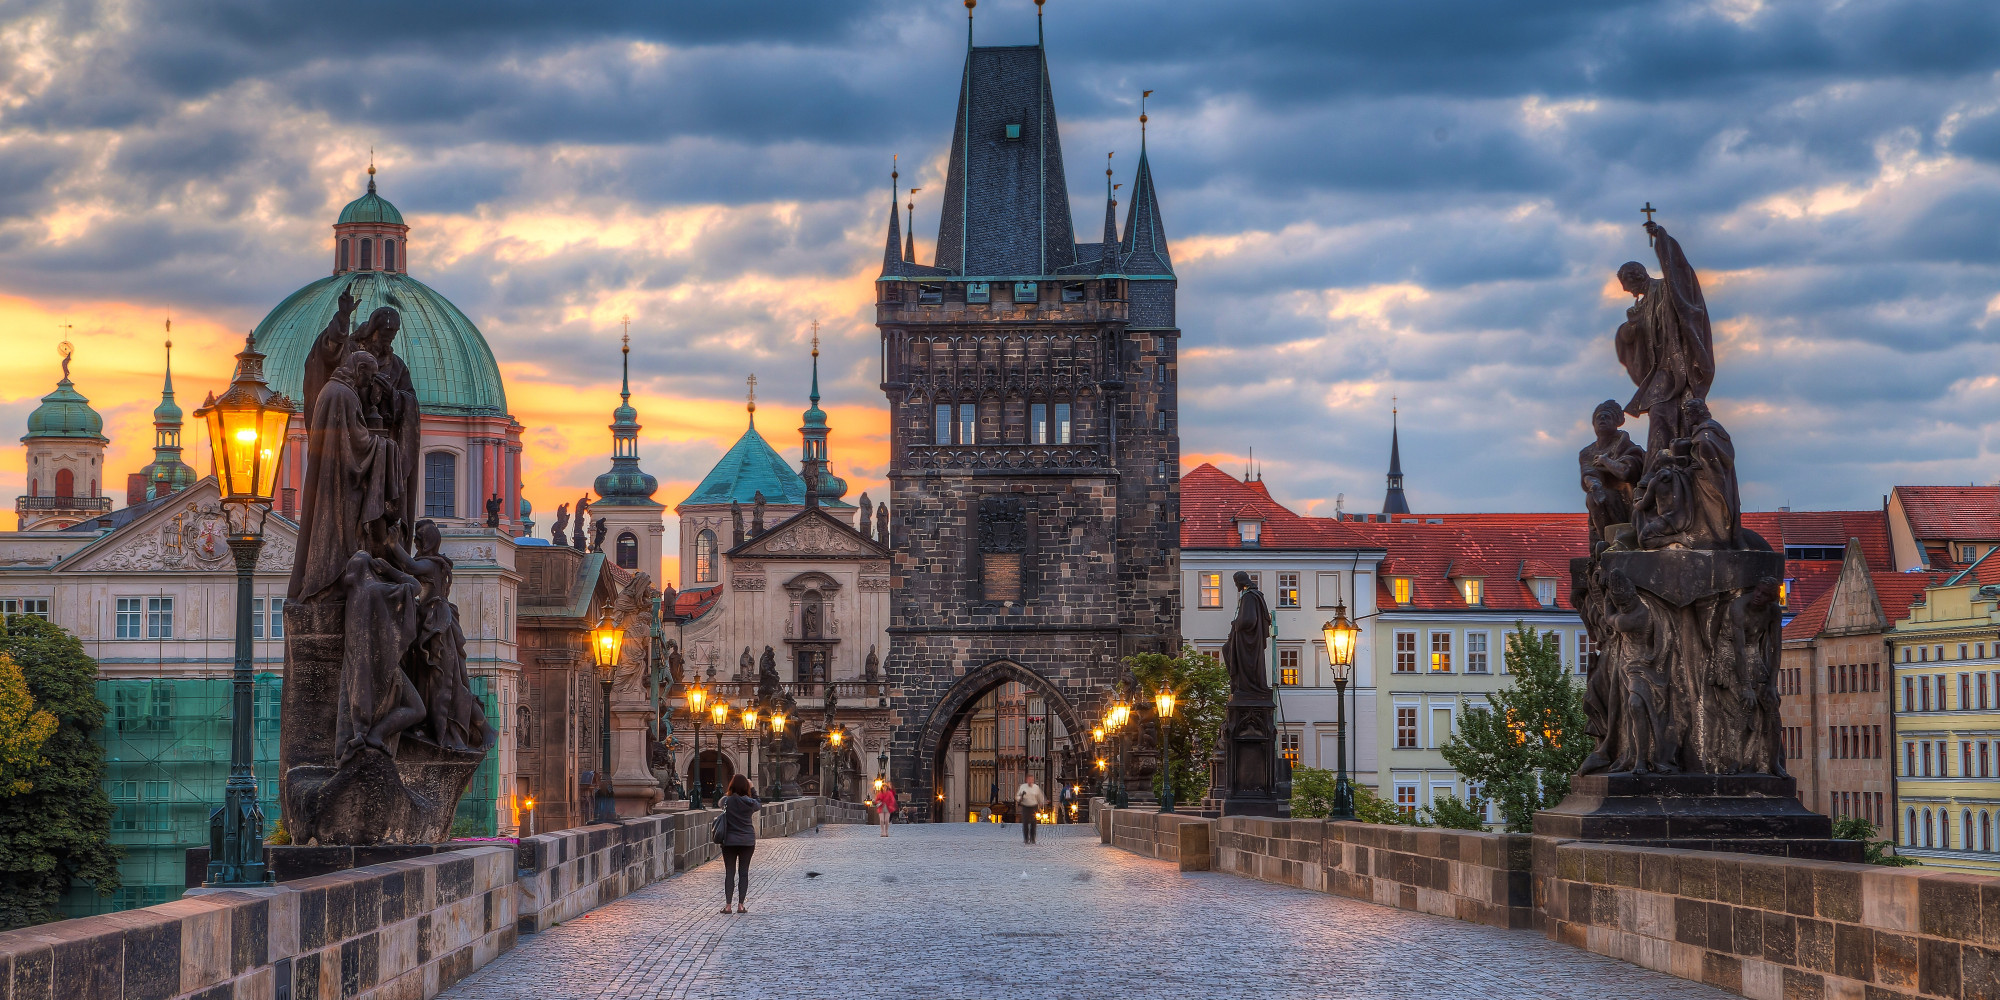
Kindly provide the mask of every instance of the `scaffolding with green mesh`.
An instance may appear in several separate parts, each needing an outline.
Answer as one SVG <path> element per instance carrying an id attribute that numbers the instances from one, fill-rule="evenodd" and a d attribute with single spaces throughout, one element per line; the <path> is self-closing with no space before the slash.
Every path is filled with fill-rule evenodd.
<path id="1" fill-rule="evenodd" d="M 106 723 L 95 733 L 106 754 L 105 786 L 114 807 L 110 840 L 125 852 L 121 865 L 122 887 L 104 897 L 87 884 L 76 884 L 63 898 L 61 908 L 66 916 L 82 916 L 157 904 L 179 898 L 184 890 L 186 850 L 208 845 L 210 812 L 222 804 L 230 765 L 232 681 L 226 677 L 100 679 L 96 691 L 107 707 Z M 279 822 L 277 769 L 282 679 L 274 673 L 258 673 L 253 686 L 253 762 L 268 830 Z M 453 837 L 492 836 L 496 831 L 497 753 L 489 753 L 459 804 L 451 832 Z M 494 686 L 490 678 L 474 676 L 471 683 L 490 719 L 497 720 Z"/>

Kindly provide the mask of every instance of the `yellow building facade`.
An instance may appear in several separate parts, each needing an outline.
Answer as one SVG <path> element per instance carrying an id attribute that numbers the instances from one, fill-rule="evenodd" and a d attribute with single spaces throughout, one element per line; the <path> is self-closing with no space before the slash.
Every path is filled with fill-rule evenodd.
<path id="1" fill-rule="evenodd" d="M 1897 805 L 1895 837 L 1899 854 L 1918 858 L 1925 866 L 2000 872 L 2000 780 L 1994 776 L 2000 767 L 2000 586 L 1981 584 L 1977 564 L 1930 589 L 1887 634 L 1893 660 Z"/>

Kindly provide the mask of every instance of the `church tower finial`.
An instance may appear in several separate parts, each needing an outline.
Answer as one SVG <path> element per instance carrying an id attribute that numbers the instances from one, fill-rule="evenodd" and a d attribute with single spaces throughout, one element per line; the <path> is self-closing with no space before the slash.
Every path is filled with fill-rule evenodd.
<path id="1" fill-rule="evenodd" d="M 816 507 L 823 501 L 839 501 L 848 489 L 847 483 L 830 472 L 828 444 L 830 432 L 826 414 L 819 405 L 821 399 L 818 382 L 819 338 L 820 323 L 816 318 L 812 323 L 812 337 L 810 407 L 802 414 L 802 455 L 800 473 L 807 486 L 807 505 Z"/>
<path id="2" fill-rule="evenodd" d="M 171 319 L 163 321 L 167 338 L 164 342 L 165 366 L 160 403 L 153 412 L 155 431 L 155 459 L 128 480 L 128 503 L 154 499 L 186 488 L 196 482 L 197 474 L 182 459 L 183 412 L 176 402 L 171 375 Z"/>
<path id="3" fill-rule="evenodd" d="M 1384 514 L 1408 514 L 1410 510 L 1404 490 L 1404 476 L 1400 464 L 1398 410 L 1396 398 L 1392 396 L 1392 445 L 1383 510 Z"/>
<path id="4" fill-rule="evenodd" d="M 753 372 L 746 378 L 747 392 L 746 410 L 749 415 L 749 426 L 754 429 L 754 416 L 756 409 L 755 394 L 757 378 Z"/>

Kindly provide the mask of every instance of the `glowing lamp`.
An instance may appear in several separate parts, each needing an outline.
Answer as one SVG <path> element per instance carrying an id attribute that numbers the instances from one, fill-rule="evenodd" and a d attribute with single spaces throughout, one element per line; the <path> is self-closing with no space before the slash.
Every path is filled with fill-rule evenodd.
<path id="1" fill-rule="evenodd" d="M 741 719 L 743 728 L 749 731 L 753 731 L 757 729 L 758 713 L 754 708 L 748 708 L 743 711 Z"/>
<path id="2" fill-rule="evenodd" d="M 774 733 L 782 734 L 785 729 L 787 721 L 787 716 L 781 711 L 772 713 L 769 721 L 771 728 Z"/>
<path id="3" fill-rule="evenodd" d="M 844 744 L 844 730 L 839 729 L 835 729 L 828 734 L 828 740 L 832 747 L 839 748 Z"/>
<path id="4" fill-rule="evenodd" d="M 1176 696 L 1171 689 L 1163 688 L 1155 695 L 1156 709 L 1161 718 L 1170 718 L 1174 715 L 1176 707 Z"/>
<path id="5" fill-rule="evenodd" d="M 608 680 L 619 659 L 625 637 L 625 629 L 614 622 L 608 608 L 603 611 L 598 623 L 589 633 L 593 657 L 601 679 Z"/>
<path id="6" fill-rule="evenodd" d="M 247 338 L 244 350 L 236 356 L 237 364 L 231 383 L 220 398 L 211 394 L 194 415 L 206 423 L 209 433 L 215 472 L 224 503 L 246 505 L 269 504 L 275 494 L 275 484 L 286 439 L 286 426 L 295 409 L 291 400 L 268 385 L 263 373 L 264 355 L 255 350 L 254 339 Z"/>
<path id="7" fill-rule="evenodd" d="M 1105 727 L 1101 725 L 1093 728 L 1092 733 L 1092 740 L 1099 743 L 1103 742 L 1105 735 Z"/>
<path id="8" fill-rule="evenodd" d="M 699 683 L 687 689 L 686 696 L 687 704 L 691 714 L 697 716 L 703 712 L 709 693 Z"/>
<path id="9" fill-rule="evenodd" d="M 711 706 L 710 712 L 713 725 L 720 727 L 727 723 L 731 710 L 726 700 L 718 699 Z"/>
<path id="10" fill-rule="evenodd" d="M 1348 619 L 1344 603 L 1337 603 L 1335 619 L 1324 624 L 1322 629 L 1331 667 L 1336 681 L 1345 683 L 1352 677 L 1354 654 L 1360 630 Z"/>

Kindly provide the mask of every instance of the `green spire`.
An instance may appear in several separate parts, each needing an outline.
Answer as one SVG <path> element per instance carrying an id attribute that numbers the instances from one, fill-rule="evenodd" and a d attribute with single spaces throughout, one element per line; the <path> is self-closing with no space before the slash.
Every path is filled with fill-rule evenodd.
<path id="1" fill-rule="evenodd" d="M 101 444 L 109 443 L 103 432 L 102 417 L 89 405 L 89 400 L 75 390 L 69 371 L 74 348 L 66 339 L 58 347 L 63 373 L 55 390 L 41 398 L 41 405 L 31 412 L 27 421 L 28 434 L 23 437 L 23 441 L 38 438 L 65 438 L 91 440 Z"/>
<path id="2" fill-rule="evenodd" d="M 630 405 L 629 370 L 629 317 L 624 320 L 626 331 L 621 343 L 621 405 L 614 410 L 614 420 L 610 426 L 613 436 L 612 470 L 597 477 L 594 483 L 594 490 L 600 498 L 599 505 L 624 506 L 656 505 L 651 498 L 658 487 L 657 479 L 641 470 L 638 464 L 638 435 L 641 428 L 636 409 Z"/>
<path id="3" fill-rule="evenodd" d="M 801 477 L 810 483 L 817 477 L 817 484 L 813 492 L 815 499 L 822 502 L 837 501 L 847 492 L 847 484 L 840 478 L 832 474 L 829 467 L 827 441 L 830 434 L 825 412 L 819 407 L 820 395 L 818 383 L 819 321 L 813 320 L 810 406 L 803 414 L 803 425 L 800 429 L 803 441 Z"/>
<path id="4" fill-rule="evenodd" d="M 177 405 L 171 379 L 171 342 L 169 338 L 165 343 L 166 362 L 161 401 L 153 412 L 155 428 L 155 456 L 153 461 L 141 469 L 139 473 L 145 485 L 146 499 L 152 499 L 190 487 L 198 478 L 194 470 L 182 460 L 183 411 Z M 166 321 L 166 333 L 171 334 L 171 320 Z"/>

